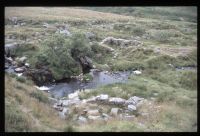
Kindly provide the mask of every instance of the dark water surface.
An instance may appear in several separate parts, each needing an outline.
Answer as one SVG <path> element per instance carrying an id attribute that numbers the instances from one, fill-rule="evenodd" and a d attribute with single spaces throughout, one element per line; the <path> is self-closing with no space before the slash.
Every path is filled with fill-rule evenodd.
<path id="1" fill-rule="evenodd" d="M 50 87 L 50 93 L 54 95 L 56 97 L 63 97 L 70 93 L 72 93 L 77 90 L 84 89 L 82 88 L 89 89 L 90 89 L 105 85 L 109 84 L 118 83 L 125 83 L 127 80 L 131 72 L 130 71 L 120 72 L 113 73 L 109 73 L 105 71 L 98 72 L 96 71 L 91 70 L 90 74 L 93 76 L 93 80 L 89 81 L 91 82 L 83 83 L 79 82 L 81 81 L 75 80 L 71 80 L 70 82 L 66 83 L 59 83 L 55 85 L 50 85 L 46 87 Z"/>

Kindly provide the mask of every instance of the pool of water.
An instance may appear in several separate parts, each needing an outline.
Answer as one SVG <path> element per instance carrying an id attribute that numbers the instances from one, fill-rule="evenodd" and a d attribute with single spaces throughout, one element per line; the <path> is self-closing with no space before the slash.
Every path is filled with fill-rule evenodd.
<path id="1" fill-rule="evenodd" d="M 102 86 L 109 84 L 118 83 L 124 83 L 126 82 L 128 78 L 131 73 L 130 71 L 120 72 L 111 73 L 106 71 L 102 71 L 100 72 L 91 70 L 89 74 L 91 74 L 93 78 L 94 79 L 86 83 L 82 83 L 79 81 L 74 79 L 67 83 L 60 83 L 53 85 L 46 86 L 50 88 L 49 92 L 56 97 L 56 98 L 61 97 L 67 96 L 67 94 L 72 93 L 77 90 L 84 89 L 82 88 L 88 89 L 92 89 L 97 87 Z"/>

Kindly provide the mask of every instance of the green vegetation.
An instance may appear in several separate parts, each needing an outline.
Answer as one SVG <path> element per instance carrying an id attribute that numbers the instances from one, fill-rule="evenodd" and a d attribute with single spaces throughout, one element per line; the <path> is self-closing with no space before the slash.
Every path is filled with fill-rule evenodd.
<path id="1" fill-rule="evenodd" d="M 48 103 L 49 101 L 48 102 L 48 97 L 41 92 L 39 91 L 33 91 L 35 92 L 32 92 L 31 91 L 30 96 L 35 98 L 39 100 L 39 102 Z"/>
<path id="2" fill-rule="evenodd" d="M 149 18 L 149 17 L 157 19 L 166 19 L 173 20 L 182 21 L 180 17 L 182 17 L 187 21 L 189 21 L 196 22 L 197 8 L 195 7 L 188 7 L 190 6 L 184 7 L 180 7 L 181 6 L 177 7 L 140 7 L 84 7 L 87 9 L 99 11 L 103 12 L 107 12 L 119 14 L 132 16 L 136 16 L 145 18 Z"/>
<path id="3" fill-rule="evenodd" d="M 76 75 L 80 74 L 81 70 L 80 65 L 78 62 L 78 58 L 85 56 L 90 56 L 90 48 L 87 44 L 87 43 L 83 37 L 83 35 L 79 35 L 77 34 L 70 38 L 66 38 L 66 37 L 62 35 L 58 35 L 52 36 L 43 43 L 42 44 L 40 52 L 38 56 L 37 57 L 37 65 L 41 65 L 48 66 L 49 68 L 52 72 L 55 79 L 60 79 L 72 76 L 72 75 Z"/>

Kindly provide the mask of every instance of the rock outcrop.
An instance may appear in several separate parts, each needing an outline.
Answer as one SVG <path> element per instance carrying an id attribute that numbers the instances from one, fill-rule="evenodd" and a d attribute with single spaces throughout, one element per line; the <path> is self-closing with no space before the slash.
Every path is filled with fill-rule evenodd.
<path id="1" fill-rule="evenodd" d="M 100 44 L 104 44 L 113 45 L 124 47 L 129 46 L 139 46 L 143 44 L 143 43 L 137 40 L 130 40 L 122 39 L 118 38 L 120 39 L 112 37 L 108 37 L 103 40 L 102 41 Z"/>

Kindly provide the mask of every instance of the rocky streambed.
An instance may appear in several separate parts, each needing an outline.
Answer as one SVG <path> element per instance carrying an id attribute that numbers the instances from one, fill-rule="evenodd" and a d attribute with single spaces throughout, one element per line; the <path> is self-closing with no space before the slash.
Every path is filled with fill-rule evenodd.
<path id="1" fill-rule="evenodd" d="M 94 121 L 107 121 L 113 119 L 129 120 L 134 120 L 138 113 L 138 109 L 136 109 L 146 102 L 148 101 L 143 98 L 142 98 L 135 96 L 131 97 L 127 100 L 122 98 L 116 97 L 111 97 L 107 94 L 103 94 L 91 97 L 92 98 L 84 99 L 80 100 L 78 93 L 80 93 L 78 91 L 68 95 L 68 98 L 64 98 L 59 100 L 51 98 L 50 99 L 52 103 L 54 108 L 58 111 L 59 116 L 64 119 L 70 119 L 74 121 L 79 124 L 83 124 L 88 123 Z"/>

